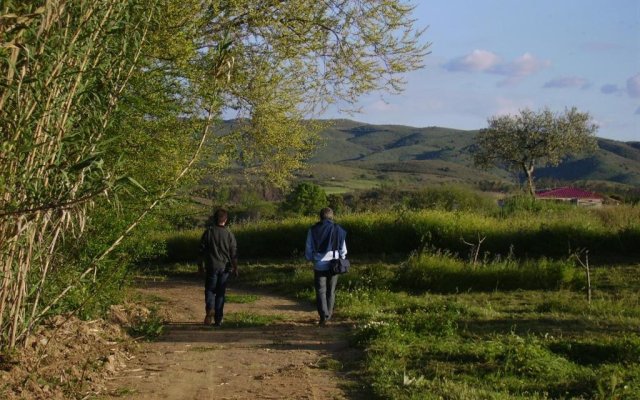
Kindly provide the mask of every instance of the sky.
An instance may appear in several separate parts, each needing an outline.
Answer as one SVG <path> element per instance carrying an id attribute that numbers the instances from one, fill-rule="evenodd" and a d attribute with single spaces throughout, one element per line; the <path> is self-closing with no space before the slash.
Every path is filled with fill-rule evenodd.
<path id="1" fill-rule="evenodd" d="M 362 112 L 354 115 L 341 113 L 336 106 L 329 109 L 321 118 L 348 118 L 372 124 L 394 124 L 418 127 L 437 126 L 468 130 L 486 128 L 488 118 L 495 115 L 514 114 L 525 108 L 539 110 L 545 107 L 559 113 L 572 106 L 590 114 L 599 127 L 596 136 L 624 141 L 640 141 L 640 0 L 413 0 L 417 28 L 427 28 L 420 40 L 431 43 L 424 68 L 407 74 L 405 91 L 399 95 L 375 93 L 364 96 L 357 105 Z"/>

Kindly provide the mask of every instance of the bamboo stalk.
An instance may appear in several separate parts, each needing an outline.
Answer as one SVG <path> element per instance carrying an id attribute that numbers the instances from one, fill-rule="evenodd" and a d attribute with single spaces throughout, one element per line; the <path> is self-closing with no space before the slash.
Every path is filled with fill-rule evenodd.
<path id="1" fill-rule="evenodd" d="M 68 286 L 30 322 L 29 326 L 19 335 L 21 337 L 31 330 L 34 323 L 42 318 L 48 311 L 52 307 L 65 297 L 67 293 L 78 285 L 89 273 L 93 272 L 94 282 L 96 276 L 98 263 L 114 250 L 122 241 L 146 216 L 150 212 L 163 200 L 171 193 L 179 180 L 187 173 L 198 158 L 201 150 L 206 140 L 213 116 L 214 103 L 209 107 L 209 112 L 202 131 L 202 137 L 196 149 L 192 158 L 170 185 L 145 209 L 106 250 L 97 257 L 93 259 L 89 266 L 80 276 L 75 283 Z"/>

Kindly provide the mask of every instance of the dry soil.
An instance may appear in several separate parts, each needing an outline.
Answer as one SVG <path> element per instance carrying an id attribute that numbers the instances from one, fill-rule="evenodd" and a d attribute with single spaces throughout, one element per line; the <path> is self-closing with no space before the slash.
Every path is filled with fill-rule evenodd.
<path id="1" fill-rule="evenodd" d="M 142 283 L 138 290 L 156 303 L 167 321 L 163 335 L 154 341 L 141 343 L 133 358 L 109 380 L 109 399 L 318 399 L 346 399 L 366 397 L 348 370 L 359 356 L 358 351 L 349 347 L 346 336 L 351 326 L 348 322 L 334 322 L 324 327 L 317 326 L 317 312 L 311 302 L 299 302 L 268 293 L 236 288 L 231 284 L 227 293 L 233 295 L 255 294 L 259 298 L 250 304 L 227 303 L 224 310 L 228 321 L 233 313 L 276 315 L 281 318 L 267 326 L 238 327 L 227 324 L 218 328 L 203 325 L 203 286 L 198 280 L 172 278 L 164 281 Z"/>

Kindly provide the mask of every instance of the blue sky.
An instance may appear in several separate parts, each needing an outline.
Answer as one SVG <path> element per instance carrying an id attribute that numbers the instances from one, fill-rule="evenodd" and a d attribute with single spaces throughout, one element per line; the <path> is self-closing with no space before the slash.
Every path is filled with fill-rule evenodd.
<path id="1" fill-rule="evenodd" d="M 418 27 L 428 27 L 421 40 L 431 43 L 430 53 L 425 59 L 425 68 L 408 74 L 406 91 L 396 96 L 374 93 L 363 97 L 358 105 L 362 112 L 351 116 L 331 109 L 321 117 L 328 118 L 349 118 L 373 124 L 399 124 L 419 127 L 438 126 L 461 129 L 479 129 L 485 127 L 489 116 L 503 114 L 513 114 L 524 108 L 539 109 L 546 107 L 558 112 L 573 106 L 590 113 L 600 128 L 596 136 L 627 141 L 640 141 L 640 0 L 423 0 L 414 2 Z"/>

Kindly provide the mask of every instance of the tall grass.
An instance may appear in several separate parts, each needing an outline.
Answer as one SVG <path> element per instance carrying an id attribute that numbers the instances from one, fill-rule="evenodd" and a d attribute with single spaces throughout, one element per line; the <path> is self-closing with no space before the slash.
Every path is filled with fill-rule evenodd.
<path id="1" fill-rule="evenodd" d="M 469 252 L 471 244 L 476 244 L 481 240 L 479 255 L 483 258 L 505 257 L 509 255 L 519 258 L 534 258 L 543 257 L 562 258 L 580 249 L 588 249 L 592 256 L 603 258 L 620 254 L 640 257 L 640 218 L 635 218 L 639 211 L 632 207 L 620 207 L 611 211 L 571 209 L 548 209 L 543 212 L 515 212 L 508 216 L 501 215 L 491 216 L 465 212 L 434 210 L 418 211 L 402 211 L 386 213 L 361 213 L 342 216 L 338 220 L 348 231 L 347 242 L 349 253 L 353 256 L 408 254 L 413 251 L 428 248 L 442 249 L 465 258 Z M 313 218 L 298 217 L 277 221 L 263 221 L 242 223 L 231 227 L 238 240 L 240 258 L 248 259 L 297 257 L 303 254 L 307 228 L 315 222 Z M 188 261 L 198 259 L 198 241 L 202 231 L 191 230 L 167 234 L 157 238 L 166 242 L 168 258 L 175 261 Z"/>
<path id="2" fill-rule="evenodd" d="M 571 261 L 541 259 L 518 262 L 513 260 L 494 261 L 475 267 L 471 264 L 441 253 L 429 253 L 425 252 L 412 257 L 403 268 L 398 271 L 397 280 L 398 286 L 418 292 L 430 291 L 443 292 L 484 291 L 529 289 L 557 289 L 569 287 L 582 287 L 585 283 L 582 274 Z"/>

